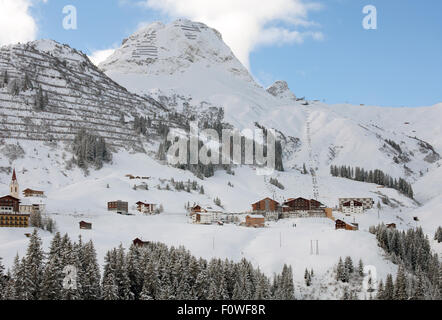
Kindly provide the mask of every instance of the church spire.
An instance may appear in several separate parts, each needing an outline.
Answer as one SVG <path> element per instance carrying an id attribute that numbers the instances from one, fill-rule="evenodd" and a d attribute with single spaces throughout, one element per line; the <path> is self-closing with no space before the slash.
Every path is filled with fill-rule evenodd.
<path id="1" fill-rule="evenodd" d="M 17 180 L 16 173 L 15 169 L 14 168 L 12 178 L 10 186 L 10 195 L 18 199 L 19 199 L 19 185 Z"/>

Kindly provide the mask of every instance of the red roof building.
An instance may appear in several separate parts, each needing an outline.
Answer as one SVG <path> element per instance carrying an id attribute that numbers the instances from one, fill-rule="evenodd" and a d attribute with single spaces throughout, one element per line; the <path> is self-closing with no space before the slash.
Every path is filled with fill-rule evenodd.
<path id="1" fill-rule="evenodd" d="M 0 198 L 0 213 L 19 213 L 19 209 L 20 201 L 19 199 L 9 195 L 5 196 Z"/>
<path id="2" fill-rule="evenodd" d="M 259 201 L 256 203 L 252 204 L 252 211 L 255 212 L 277 212 L 279 209 L 279 202 L 278 202 L 268 197 L 264 199 Z"/>
<path id="3" fill-rule="evenodd" d="M 290 199 L 284 203 L 284 211 L 288 212 L 295 211 L 307 211 L 319 209 L 322 205 L 320 202 L 312 199 L 310 200 L 303 198 L 299 197 L 301 198 L 291 199 Z"/>
<path id="4" fill-rule="evenodd" d="M 150 242 L 146 242 L 141 240 L 142 239 L 136 238 L 137 239 L 133 240 L 133 245 L 137 247 L 142 247 L 146 246 L 150 244 Z"/>

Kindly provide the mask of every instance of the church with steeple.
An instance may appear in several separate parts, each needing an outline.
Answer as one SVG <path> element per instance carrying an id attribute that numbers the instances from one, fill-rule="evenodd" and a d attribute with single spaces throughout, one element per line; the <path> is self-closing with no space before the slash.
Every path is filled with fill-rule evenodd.
<path id="1" fill-rule="evenodd" d="M 10 187 L 10 194 L 6 196 L 0 198 L 0 227 L 13 228 L 24 228 L 29 227 L 30 223 L 30 214 L 22 213 L 21 208 L 19 197 L 19 185 L 17 179 L 16 173 L 14 168 Z"/>
<path id="2" fill-rule="evenodd" d="M 17 199 L 20 199 L 19 192 L 19 185 L 17 180 L 15 168 L 13 171 L 12 179 L 10 185 L 10 196 L 11 196 Z"/>

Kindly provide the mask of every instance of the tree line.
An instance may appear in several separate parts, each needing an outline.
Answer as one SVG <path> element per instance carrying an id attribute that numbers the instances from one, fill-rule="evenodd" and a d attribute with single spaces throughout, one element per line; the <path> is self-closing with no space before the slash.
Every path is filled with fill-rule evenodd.
<path id="1" fill-rule="evenodd" d="M 35 230 L 31 237 L 25 257 L 16 257 L 12 268 L 6 272 L 0 261 L 0 299 L 7 300 L 179 300 L 183 299 L 196 300 L 266 300 L 270 299 L 287 300 L 295 299 L 292 268 L 285 265 L 281 273 L 269 278 L 245 259 L 236 263 L 229 260 L 213 259 L 209 261 L 195 257 L 183 247 L 178 248 L 170 247 L 160 243 L 149 243 L 142 247 L 132 245 L 127 252 L 121 245 L 106 253 L 103 277 L 101 275 L 93 242 L 83 243 L 81 238 L 75 243 L 66 235 L 62 236 L 58 232 L 53 238 L 47 253 L 43 252 L 41 240 Z M 67 266 L 74 266 L 76 270 L 75 281 L 67 282 Z"/>
<path id="2" fill-rule="evenodd" d="M 441 243 L 442 241 L 442 227 L 438 227 L 438 228 L 435 234 L 434 239 L 436 241 L 439 243 Z"/>
<path id="3" fill-rule="evenodd" d="M 72 144 L 72 148 L 74 155 L 73 162 L 83 169 L 87 169 L 89 165 L 93 165 L 98 169 L 102 169 L 103 163 L 112 161 L 112 155 L 108 148 L 108 147 L 104 138 L 90 133 L 83 129 L 76 134 Z"/>
<path id="4" fill-rule="evenodd" d="M 414 192 L 411 183 L 408 183 L 405 179 L 401 178 L 397 179 L 393 178 L 389 175 L 378 169 L 374 170 L 366 170 L 362 168 L 358 167 L 354 168 L 349 166 L 337 166 L 331 165 L 330 172 L 333 177 L 338 177 L 345 178 L 356 181 L 378 184 L 386 187 L 394 189 L 407 196 L 412 199 L 414 198 Z"/>
<path id="5" fill-rule="evenodd" d="M 377 298 L 383 300 L 406 300 L 410 299 L 419 300 L 423 300 L 442 299 L 442 263 L 440 263 L 438 255 L 432 253 L 429 239 L 423 232 L 422 228 L 410 229 L 406 232 L 387 228 L 384 224 L 379 226 L 370 228 L 370 232 L 375 234 L 379 245 L 389 256 L 393 262 L 399 265 L 399 268 L 395 283 L 391 275 L 389 275 L 386 280 L 385 284 L 380 281 Z"/>

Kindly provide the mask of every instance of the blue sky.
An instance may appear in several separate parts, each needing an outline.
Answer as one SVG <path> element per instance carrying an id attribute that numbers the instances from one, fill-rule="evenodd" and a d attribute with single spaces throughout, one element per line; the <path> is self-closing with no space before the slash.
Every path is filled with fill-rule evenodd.
<path id="1" fill-rule="evenodd" d="M 316 0 L 320 7 L 309 11 L 303 19 L 309 22 L 308 26 L 289 24 L 287 19 L 274 19 L 266 24 L 287 29 L 322 33 L 322 39 L 305 38 L 301 43 L 288 41 L 281 44 L 279 40 L 265 44 L 253 43 L 253 48 L 248 51 L 251 71 L 260 83 L 267 86 L 276 80 L 286 80 L 296 95 L 333 103 L 346 102 L 356 104 L 391 106 L 424 106 L 442 102 L 442 21 L 440 17 L 442 10 L 442 0 L 415 1 L 411 0 Z M 123 39 L 136 30 L 140 23 L 158 21 L 169 22 L 183 9 L 138 6 L 135 0 L 49 0 L 45 2 L 38 2 L 30 9 L 38 27 L 37 38 L 49 38 L 68 44 L 89 54 L 96 50 L 108 49 L 119 45 Z M 78 30 L 66 30 L 62 29 L 63 7 L 70 4 L 76 6 L 78 14 Z M 378 30 L 365 30 L 362 26 L 363 15 L 362 8 L 367 5 L 376 5 L 378 17 Z M 281 0 L 282 4 L 292 0 Z"/>

